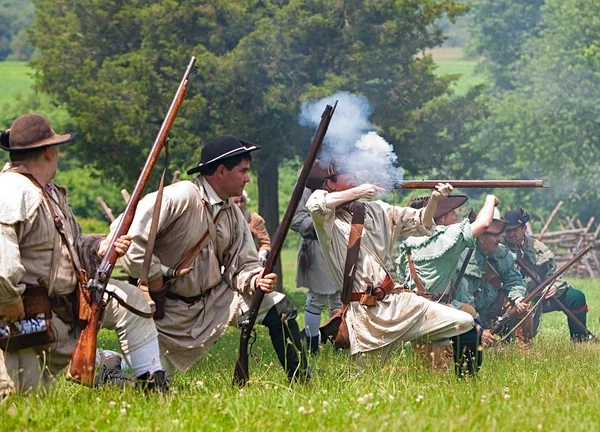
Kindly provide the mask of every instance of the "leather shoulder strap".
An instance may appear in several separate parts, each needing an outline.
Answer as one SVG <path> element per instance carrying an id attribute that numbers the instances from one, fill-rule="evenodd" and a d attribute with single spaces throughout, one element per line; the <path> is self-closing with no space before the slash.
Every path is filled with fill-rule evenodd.
<path id="1" fill-rule="evenodd" d="M 205 234 L 200 240 L 184 257 L 175 268 L 177 272 L 190 267 L 210 239 L 210 229 Z M 215 227 L 218 226 L 220 220 L 224 214 L 223 208 L 217 214 L 214 220 L 211 220 Z"/>
<path id="2" fill-rule="evenodd" d="M 351 226 L 348 243 L 348 249 L 346 257 L 342 290 L 341 299 L 344 304 L 348 304 L 350 302 L 352 291 L 352 287 L 356 270 L 356 266 L 360 249 L 360 245 L 364 226 L 365 212 L 365 208 L 364 203 L 356 201 L 350 206 L 353 212 Z"/>
<path id="3" fill-rule="evenodd" d="M 416 269 L 413 261 L 411 256 L 411 252 L 410 251 L 406 254 L 410 274 L 415 284 L 417 289 L 417 293 L 421 295 L 425 293 L 426 291 L 425 285 L 423 283 L 416 271 Z"/>
<path id="4" fill-rule="evenodd" d="M 487 282 L 493 286 L 498 290 L 501 290 L 502 286 L 501 279 L 500 281 L 500 276 L 495 268 L 491 264 L 490 262 L 486 260 L 484 278 Z"/>
<path id="5" fill-rule="evenodd" d="M 31 175 L 22 174 L 32 182 L 39 189 L 43 199 L 45 202 L 49 210 L 60 238 L 66 246 L 70 259 L 71 263 L 76 274 L 79 273 L 76 263 L 74 259 L 74 255 L 64 227 L 64 222 L 57 214 L 49 197 L 44 187 Z M 56 276 L 58 269 L 58 253 L 60 252 L 60 248 L 56 241 L 56 237 L 51 260 L 51 268 L 50 279 L 48 285 L 48 293 L 52 294 Z"/>

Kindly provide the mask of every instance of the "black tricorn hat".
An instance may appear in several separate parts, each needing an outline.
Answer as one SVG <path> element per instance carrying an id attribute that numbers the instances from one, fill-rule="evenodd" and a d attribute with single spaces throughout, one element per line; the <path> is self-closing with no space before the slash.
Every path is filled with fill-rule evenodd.
<path id="1" fill-rule="evenodd" d="M 11 126 L 11 128 L 0 133 L 0 148 L 15 153 L 28 151 L 61 144 L 69 142 L 73 140 L 75 135 L 71 133 L 60 135 L 55 132 L 50 125 L 47 119 L 38 114 L 33 113 L 22 115 L 16 119 Z"/>
<path id="2" fill-rule="evenodd" d="M 525 225 L 531 218 L 529 214 L 520 206 L 519 210 L 510 210 L 505 213 L 504 218 L 507 221 L 508 225 L 506 229 L 514 229 L 521 226 Z"/>
<path id="3" fill-rule="evenodd" d="M 507 226 L 507 220 L 500 216 L 499 209 L 495 208 L 493 218 L 489 227 L 485 232 L 487 234 L 497 235 L 502 234 L 505 230 Z M 473 223 L 476 218 L 476 213 L 471 208 L 467 216 L 470 222 Z"/>
<path id="4" fill-rule="evenodd" d="M 207 140 L 201 151 L 201 156 L 198 165 L 187 171 L 188 176 L 189 175 L 196 173 L 206 166 L 211 165 L 232 157 L 249 153 L 260 148 L 259 146 L 232 136 L 220 136 Z"/>
<path id="5" fill-rule="evenodd" d="M 434 219 L 437 219 L 449 213 L 463 205 L 468 199 L 468 196 L 464 195 L 450 195 L 443 199 L 439 199 Z M 424 197 L 419 197 L 411 201 L 408 205 L 412 208 L 416 209 L 420 209 L 426 206 L 429 200 L 430 196 L 422 196 Z"/>

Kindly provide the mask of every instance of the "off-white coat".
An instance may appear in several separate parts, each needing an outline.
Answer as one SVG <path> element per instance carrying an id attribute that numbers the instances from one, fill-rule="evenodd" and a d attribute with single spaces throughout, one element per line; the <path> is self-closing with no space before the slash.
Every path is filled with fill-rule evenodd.
<path id="1" fill-rule="evenodd" d="M 347 321 L 350 339 L 350 353 L 354 354 L 376 350 L 392 344 L 397 341 L 409 341 L 419 338 L 438 340 L 461 334 L 473 327 L 473 319 L 467 314 L 430 301 L 411 293 L 391 294 L 373 307 L 364 306 L 357 302 L 350 302 L 347 314 Z M 421 223 L 423 209 L 418 210 L 393 206 L 381 201 L 365 202 L 365 219 L 353 288 L 353 292 L 364 292 L 368 284 L 381 285 L 387 273 L 385 269 L 393 269 L 391 250 L 398 236 L 409 236 L 430 235 L 431 231 L 425 228 Z M 346 208 L 340 207 L 333 210 L 326 206 L 326 191 L 317 190 L 310 197 L 306 205 L 312 216 L 319 241 L 337 283 L 342 284 L 352 217 Z"/>

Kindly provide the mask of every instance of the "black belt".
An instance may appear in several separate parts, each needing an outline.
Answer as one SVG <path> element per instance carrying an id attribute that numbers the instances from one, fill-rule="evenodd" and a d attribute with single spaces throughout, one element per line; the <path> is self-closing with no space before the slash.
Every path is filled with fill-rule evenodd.
<path id="1" fill-rule="evenodd" d="M 172 292 L 168 291 L 167 290 L 166 297 L 170 299 L 182 301 L 186 303 L 187 304 L 194 304 L 199 301 L 206 297 L 212 288 L 210 289 L 205 291 L 198 295 L 189 297 L 182 296 Z"/>
<path id="2" fill-rule="evenodd" d="M 317 235 L 315 231 L 312 231 L 311 233 L 304 235 L 302 235 L 302 238 L 308 240 L 318 240 L 318 239 Z"/>

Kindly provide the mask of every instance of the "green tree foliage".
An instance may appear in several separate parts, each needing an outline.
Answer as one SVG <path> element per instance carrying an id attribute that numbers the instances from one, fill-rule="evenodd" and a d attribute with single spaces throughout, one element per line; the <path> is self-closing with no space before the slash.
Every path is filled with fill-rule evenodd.
<path id="1" fill-rule="evenodd" d="M 37 86 L 66 105 L 79 130 L 80 139 L 75 147 L 82 163 L 95 165 L 106 176 L 131 186 L 156 133 L 190 54 L 198 56 L 198 71 L 188 90 L 188 97 L 172 131 L 171 158 L 173 167 L 186 168 L 196 163 L 202 141 L 215 134 L 230 133 L 260 144 L 264 148 L 255 155 L 254 166 L 258 175 L 259 209 L 272 233 L 278 224 L 278 167 L 282 161 L 305 153 L 313 130 L 299 127 L 297 119 L 300 103 L 308 99 L 323 97 L 341 89 L 365 95 L 375 106 L 373 121 L 380 129 L 380 133 L 396 145 L 402 161 L 411 171 L 426 170 L 441 159 L 420 158 L 418 131 L 429 130 L 427 144 L 429 149 L 441 148 L 455 156 L 475 130 L 476 121 L 482 117 L 475 93 L 462 98 L 449 98 L 448 86 L 454 77 L 436 78 L 432 59 L 419 53 L 443 43 L 442 31 L 434 24 L 442 16 L 453 19 L 466 8 L 453 0 L 384 0 L 376 2 L 361 0 L 246 0 L 235 2 L 223 0 L 70 0 L 66 2 L 36 0 L 37 16 L 29 34 L 40 54 L 33 62 Z M 439 121 L 447 122 L 432 129 L 427 126 Z M 465 117 L 452 116 L 452 111 Z"/>
<path id="2" fill-rule="evenodd" d="M 32 0 L 0 0 L 0 61 L 9 58 L 16 60 L 29 60 L 34 50 L 28 40 L 25 30 L 31 23 L 34 18 L 34 6 Z"/>
<path id="3" fill-rule="evenodd" d="M 500 89 L 512 89 L 513 81 L 519 69 L 519 61 L 523 52 L 523 45 L 532 37 L 539 35 L 543 29 L 541 8 L 544 4 L 545 0 L 470 0 L 471 9 L 469 14 L 471 38 L 470 50 L 472 54 L 483 57 L 483 67 L 490 73 L 496 87 Z"/>
<path id="4" fill-rule="evenodd" d="M 540 177 L 547 179 L 551 189 L 528 195 L 518 194 L 514 197 L 539 213 L 548 213 L 559 199 L 565 200 L 564 210 L 570 215 L 577 214 L 584 220 L 598 213 L 599 186 L 600 128 L 598 121 L 600 114 L 600 22 L 597 18 L 597 2 L 589 0 L 573 0 L 565 1 L 549 0 L 543 9 L 545 28 L 544 34 L 525 43 L 522 70 L 517 77 L 514 90 L 505 92 L 491 105 L 492 114 L 482 134 L 482 140 L 506 175 Z"/>

